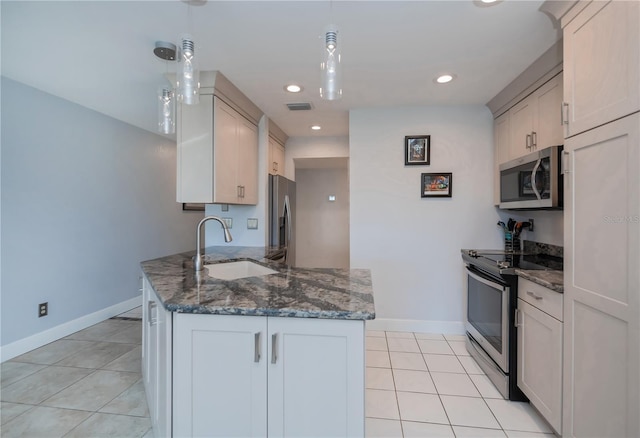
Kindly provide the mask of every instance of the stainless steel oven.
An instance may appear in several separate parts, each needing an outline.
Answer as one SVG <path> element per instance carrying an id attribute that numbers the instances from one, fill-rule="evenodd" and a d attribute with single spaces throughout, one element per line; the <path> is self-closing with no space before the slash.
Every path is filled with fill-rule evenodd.
<path id="1" fill-rule="evenodd" d="M 471 267 L 467 267 L 467 316 L 465 324 L 467 331 L 477 343 L 505 373 L 509 373 L 509 329 L 510 295 L 510 286 L 505 282 L 486 275 L 481 271 L 475 270 Z"/>
<path id="2" fill-rule="evenodd" d="M 462 250 L 462 257 L 466 264 L 467 284 L 467 308 L 465 324 L 467 335 L 467 350 L 506 400 L 527 401 L 526 397 L 517 386 L 517 334 L 514 321 L 517 298 L 517 278 L 514 267 L 524 262 L 516 254 L 499 251 L 484 251 Z"/>

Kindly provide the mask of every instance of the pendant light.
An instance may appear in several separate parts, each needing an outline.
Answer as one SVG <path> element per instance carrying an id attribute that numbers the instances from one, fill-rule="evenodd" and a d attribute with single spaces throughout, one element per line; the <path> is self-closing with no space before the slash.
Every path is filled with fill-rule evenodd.
<path id="1" fill-rule="evenodd" d="M 176 83 L 178 98 L 179 102 L 189 105 L 194 105 L 199 103 L 199 91 L 200 85 L 199 76 L 199 72 L 197 64 L 197 59 L 195 55 L 195 44 L 191 35 L 185 34 L 180 39 L 177 70 Z"/>
<path id="2" fill-rule="evenodd" d="M 322 82 L 320 89 L 320 95 L 322 99 L 331 101 L 340 99 L 342 96 L 341 73 L 341 48 L 338 39 L 338 30 L 336 25 L 328 25 L 325 31 L 322 47 L 321 78 Z"/>
<path id="3" fill-rule="evenodd" d="M 157 95 L 158 113 L 158 131 L 163 134 L 171 134 L 175 133 L 176 118 L 175 115 L 175 94 L 173 88 L 169 82 L 165 80 L 165 83 L 159 87 Z M 176 58 L 176 46 L 171 43 L 158 41 L 155 45 L 154 54 L 159 58 L 164 60 L 167 66 L 168 72 L 168 61 L 174 61 Z"/>
<path id="4" fill-rule="evenodd" d="M 207 0 L 180 0 L 187 5 L 188 10 L 187 23 L 188 33 L 183 34 L 178 40 L 178 52 L 176 82 L 176 93 L 179 102 L 188 105 L 195 105 L 199 103 L 199 91 L 200 85 L 199 76 L 199 72 L 195 50 L 195 42 L 190 32 L 193 27 L 192 22 L 192 6 L 200 6 L 205 4 Z"/>

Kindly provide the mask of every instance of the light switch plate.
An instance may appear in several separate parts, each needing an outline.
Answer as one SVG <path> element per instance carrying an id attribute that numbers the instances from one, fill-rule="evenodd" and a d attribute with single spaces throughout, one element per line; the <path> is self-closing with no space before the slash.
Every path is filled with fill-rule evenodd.
<path id="1" fill-rule="evenodd" d="M 256 218 L 248 218 L 247 221 L 247 229 L 258 229 L 258 219 Z"/>
<path id="2" fill-rule="evenodd" d="M 233 224 L 233 219 L 231 218 L 222 218 L 222 220 L 226 223 L 227 227 L 227 228 L 231 229 Z"/>
<path id="3" fill-rule="evenodd" d="M 227 204 L 221 204 L 221 211 L 229 211 L 229 205 Z"/>

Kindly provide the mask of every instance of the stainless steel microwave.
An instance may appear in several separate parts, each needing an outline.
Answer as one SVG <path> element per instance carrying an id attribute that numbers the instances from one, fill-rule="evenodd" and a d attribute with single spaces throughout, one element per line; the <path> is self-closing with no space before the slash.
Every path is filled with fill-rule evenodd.
<path id="1" fill-rule="evenodd" d="M 500 199 L 499 208 L 504 209 L 562 209 L 563 203 L 563 182 L 560 165 L 563 146 L 552 146 L 505 163 L 500 165 Z"/>

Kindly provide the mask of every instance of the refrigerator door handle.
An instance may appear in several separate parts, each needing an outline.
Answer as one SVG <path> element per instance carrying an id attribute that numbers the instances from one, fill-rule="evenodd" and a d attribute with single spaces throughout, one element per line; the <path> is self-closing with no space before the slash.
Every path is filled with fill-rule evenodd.
<path id="1" fill-rule="evenodd" d="M 287 224 L 287 233 L 285 241 L 285 263 L 289 264 L 289 247 L 292 237 L 291 209 L 290 204 L 289 196 L 285 194 L 284 201 L 284 205 L 283 214 L 286 218 Z"/>

